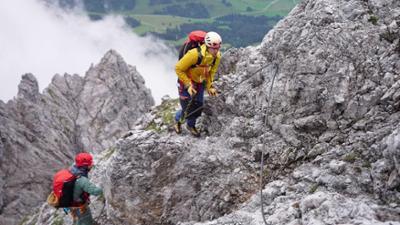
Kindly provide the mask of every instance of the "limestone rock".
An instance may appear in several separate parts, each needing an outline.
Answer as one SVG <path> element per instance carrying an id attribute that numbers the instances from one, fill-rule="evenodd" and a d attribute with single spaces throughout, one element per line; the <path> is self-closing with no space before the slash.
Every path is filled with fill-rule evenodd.
<path id="1" fill-rule="evenodd" d="M 118 53 L 112 50 L 107 53 L 99 64 L 91 68 L 84 78 L 77 75 L 55 75 L 50 85 L 40 94 L 36 78 L 31 74 L 23 74 L 17 97 L 6 104 L 0 101 L 0 224 L 5 225 L 17 224 L 34 209 L 42 204 L 51 190 L 51 180 L 55 171 L 68 166 L 72 163 L 74 154 L 80 151 L 98 152 L 109 147 L 127 130 L 131 129 L 137 118 L 148 111 L 154 102 L 149 90 L 145 87 L 143 79 L 134 68 L 126 64 Z"/>

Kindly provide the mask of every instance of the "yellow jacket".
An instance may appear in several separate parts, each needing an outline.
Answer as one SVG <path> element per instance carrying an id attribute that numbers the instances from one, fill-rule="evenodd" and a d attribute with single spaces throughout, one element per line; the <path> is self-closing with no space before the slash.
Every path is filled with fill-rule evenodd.
<path id="1" fill-rule="evenodd" d="M 177 63 L 175 67 L 175 71 L 180 81 L 184 83 L 185 87 L 187 87 L 191 84 L 191 80 L 197 83 L 201 83 L 206 80 L 206 89 L 209 90 L 213 83 L 214 77 L 219 65 L 221 57 L 221 53 L 219 51 L 217 54 L 214 66 L 212 66 L 214 59 L 211 53 L 208 52 L 204 43 L 201 47 L 201 53 L 203 56 L 201 63 L 195 67 L 191 68 L 192 65 L 196 65 L 198 58 L 198 52 L 197 48 L 192 49 L 187 52 Z"/>

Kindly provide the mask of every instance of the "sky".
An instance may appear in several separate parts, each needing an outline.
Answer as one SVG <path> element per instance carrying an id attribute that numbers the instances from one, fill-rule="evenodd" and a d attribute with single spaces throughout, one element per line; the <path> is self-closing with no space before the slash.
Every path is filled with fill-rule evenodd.
<path id="1" fill-rule="evenodd" d="M 6 102 L 16 96 L 19 83 L 23 74 L 31 73 L 38 79 L 40 91 L 46 88 L 55 74 L 78 74 L 82 77 L 92 64 L 98 64 L 108 50 L 113 49 L 119 53 L 129 65 L 135 66 L 139 73 L 144 77 L 147 87 L 151 89 L 152 94 L 157 103 L 161 103 L 161 97 L 168 94 L 172 97 L 177 97 L 176 84 L 176 76 L 174 72 L 174 66 L 177 60 L 174 50 L 168 49 L 162 40 L 157 40 L 153 37 L 140 37 L 131 31 L 121 17 L 111 16 L 99 21 L 91 21 L 82 10 L 74 10 L 74 12 L 66 12 L 59 9 L 47 7 L 37 0 L 14 0 L 10 1 L 3 1 L 0 5 L 0 99 Z"/>

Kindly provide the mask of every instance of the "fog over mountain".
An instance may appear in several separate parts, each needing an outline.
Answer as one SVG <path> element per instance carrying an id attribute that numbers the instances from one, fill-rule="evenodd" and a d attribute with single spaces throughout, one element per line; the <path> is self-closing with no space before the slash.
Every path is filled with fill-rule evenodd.
<path id="1" fill-rule="evenodd" d="M 173 66 L 176 60 L 174 50 L 170 49 L 160 40 L 150 37 L 139 37 L 130 30 L 120 17 L 110 16 L 100 21 L 90 21 L 84 12 L 77 10 L 69 13 L 56 8 L 45 6 L 42 1 L 32 0 L 17 0 L 4 2 L 0 6 L 0 26 L 1 30 L 0 41 L 0 96 L 0 100 L 7 101 L 17 94 L 17 86 L 21 79 L 21 75 L 25 73 L 32 73 L 38 78 L 40 91 L 46 87 L 55 73 L 62 74 L 67 73 L 72 74 L 77 73 L 82 77 L 92 63 L 96 63 L 109 49 L 116 49 L 128 63 L 136 66 L 138 71 L 143 75 L 147 85 L 151 90 L 156 102 L 165 94 L 175 95 L 175 84 L 176 76 L 173 70 Z"/>

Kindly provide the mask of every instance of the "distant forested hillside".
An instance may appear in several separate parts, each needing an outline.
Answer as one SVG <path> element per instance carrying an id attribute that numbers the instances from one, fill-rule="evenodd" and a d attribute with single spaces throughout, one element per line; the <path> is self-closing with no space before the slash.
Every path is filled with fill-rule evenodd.
<path id="1" fill-rule="evenodd" d="M 223 42 L 235 47 L 241 47 L 260 42 L 266 32 L 272 28 L 274 24 L 282 18 L 281 16 L 275 16 L 271 17 L 263 16 L 251 16 L 235 14 L 214 18 L 216 19 L 210 23 L 205 22 L 187 23 L 182 24 L 178 27 L 165 29 L 167 30 L 162 33 L 152 32 L 157 36 L 166 40 L 172 40 L 176 39 L 176 36 L 181 37 L 185 37 L 190 31 L 200 29 L 208 31 L 210 30 L 218 32 L 223 38 Z"/>
<path id="2" fill-rule="evenodd" d="M 44 0 L 56 2 L 62 7 L 72 8 L 79 5 L 83 6 L 92 20 L 100 20 L 106 15 L 111 13 L 122 15 L 128 25 L 139 35 L 152 34 L 166 40 L 173 45 L 178 46 L 182 43 L 188 33 L 193 30 L 200 29 L 208 31 L 212 30 L 220 33 L 223 38 L 225 47 L 242 47 L 254 44 L 259 43 L 267 32 L 297 4 L 300 0 L 193 0 L 103 0 Z"/>

